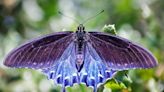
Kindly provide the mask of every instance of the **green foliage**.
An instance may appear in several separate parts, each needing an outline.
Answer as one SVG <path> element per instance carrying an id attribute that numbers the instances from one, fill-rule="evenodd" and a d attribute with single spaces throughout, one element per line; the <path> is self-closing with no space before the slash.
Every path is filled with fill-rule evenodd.
<path id="1" fill-rule="evenodd" d="M 110 25 L 105 25 L 102 30 L 105 32 L 109 33 L 113 35 L 117 35 L 115 28 L 115 25 L 112 25 L 108 24 Z"/>
<path id="2" fill-rule="evenodd" d="M 60 10 L 67 15 L 71 17 L 75 18 L 80 21 L 92 16 L 101 10 L 105 9 L 105 12 L 83 25 L 87 26 L 86 27 L 86 31 L 93 29 L 95 32 L 95 29 L 100 29 L 105 32 L 115 35 L 126 37 L 130 40 L 134 41 L 142 45 L 150 50 L 155 56 L 159 62 L 159 64 L 156 68 L 152 69 L 142 70 L 137 70 L 121 71 L 116 74 L 113 79 L 109 80 L 104 84 L 99 87 L 98 92 L 111 92 L 109 91 L 116 92 L 164 92 L 164 30 L 164 19 L 163 10 L 164 4 L 163 0 L 102 0 L 70 0 L 72 1 L 64 0 L 1 0 L 0 3 L 0 61 L 0 92 L 15 92 L 13 91 L 22 92 L 60 92 L 61 86 L 55 86 L 40 72 L 28 69 L 14 69 L 8 68 L 3 65 L 3 61 L 8 52 L 20 44 L 25 42 L 27 40 L 49 33 L 65 30 L 76 30 L 77 24 L 70 19 L 63 16 L 59 16 L 57 12 Z M 92 89 L 82 84 L 76 85 L 67 88 L 67 92 L 92 92 Z M 104 25 L 107 24 L 115 24 L 115 28 L 113 25 Z"/>
<path id="3" fill-rule="evenodd" d="M 109 88 L 113 90 L 114 91 L 119 91 L 123 89 L 126 89 L 126 87 L 124 83 L 120 82 L 116 81 L 118 80 L 112 79 L 110 80 L 108 80 L 105 85 L 106 88 Z"/>

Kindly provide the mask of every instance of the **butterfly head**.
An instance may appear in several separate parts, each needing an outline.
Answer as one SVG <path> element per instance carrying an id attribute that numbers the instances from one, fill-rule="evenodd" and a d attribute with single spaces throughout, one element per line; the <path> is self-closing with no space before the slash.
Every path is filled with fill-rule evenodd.
<path id="1" fill-rule="evenodd" d="M 85 30 L 85 26 L 84 28 L 83 24 L 79 24 L 79 26 L 77 28 L 77 32 L 84 32 Z"/>

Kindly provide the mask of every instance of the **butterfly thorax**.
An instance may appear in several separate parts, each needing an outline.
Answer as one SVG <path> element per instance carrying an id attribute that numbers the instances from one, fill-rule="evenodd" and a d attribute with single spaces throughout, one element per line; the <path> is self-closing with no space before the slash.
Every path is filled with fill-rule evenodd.
<path id="1" fill-rule="evenodd" d="M 75 42 L 76 46 L 76 67 L 78 71 L 80 71 L 83 65 L 84 57 L 84 50 L 85 52 L 84 48 L 85 44 L 84 46 L 85 42 L 85 37 L 86 33 L 85 35 L 86 32 L 84 31 L 85 27 L 81 24 L 80 24 L 77 29 L 76 34 L 76 38 Z"/>

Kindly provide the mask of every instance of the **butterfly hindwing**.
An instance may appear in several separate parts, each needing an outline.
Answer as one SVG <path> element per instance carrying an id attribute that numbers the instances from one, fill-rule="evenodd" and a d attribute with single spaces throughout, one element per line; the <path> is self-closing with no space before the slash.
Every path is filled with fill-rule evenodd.
<path id="1" fill-rule="evenodd" d="M 60 84 L 64 87 L 67 86 L 71 86 L 75 83 L 78 83 L 78 77 L 77 73 L 78 75 L 77 70 L 75 64 L 76 60 L 75 62 L 76 58 L 75 49 L 75 43 L 73 42 L 72 41 L 69 45 L 58 60 L 57 60 L 55 65 L 49 68 L 45 69 L 42 70 L 42 72 L 46 74 L 50 80 L 51 79 L 54 80 L 55 85 L 56 84 Z"/>
<path id="2" fill-rule="evenodd" d="M 123 38 L 117 36 L 111 35 L 105 33 L 99 32 L 89 32 L 89 37 L 92 45 L 100 56 L 100 57 L 105 60 L 103 62 L 107 64 L 109 68 L 116 70 L 121 70 L 135 68 L 149 68 L 153 67 L 157 65 L 157 61 L 156 60 L 150 52 L 142 47 L 131 42 Z"/>
<path id="3" fill-rule="evenodd" d="M 70 43 L 73 39 L 73 33 L 71 32 L 60 32 L 53 34 L 42 37 L 38 39 L 33 40 L 15 49 L 10 53 L 9 54 L 6 58 L 4 63 L 6 66 L 20 68 L 32 68 L 37 69 L 46 68 L 52 66 L 62 54 L 66 48 Z"/>
<path id="4" fill-rule="evenodd" d="M 105 82 L 106 80 L 107 79 L 112 78 L 116 71 L 114 71 L 108 68 L 106 65 L 100 57 L 96 51 L 91 44 L 89 40 L 85 45 L 84 63 L 83 67 L 80 72 L 79 75 L 80 77 L 79 81 L 82 83 L 84 83 L 88 86 L 93 87 L 94 91 L 95 92 L 96 92 L 97 88 L 100 84 Z"/>

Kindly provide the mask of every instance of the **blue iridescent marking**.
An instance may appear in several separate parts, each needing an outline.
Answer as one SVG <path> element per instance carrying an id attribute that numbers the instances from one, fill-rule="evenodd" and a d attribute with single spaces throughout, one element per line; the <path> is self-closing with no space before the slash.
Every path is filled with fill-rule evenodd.
<path id="1" fill-rule="evenodd" d="M 73 84 L 78 83 L 83 83 L 87 85 L 85 86 L 89 86 L 93 88 L 95 92 L 97 91 L 97 87 L 98 87 L 100 83 L 102 83 L 106 81 L 106 79 L 111 78 L 115 72 L 115 71 L 110 70 L 102 61 L 102 60 L 95 50 L 91 45 L 92 44 L 87 43 L 86 46 L 84 57 L 84 64 L 80 72 L 79 70 L 79 73 L 76 67 L 76 63 L 75 47 L 74 43 L 71 43 L 64 52 L 60 59 L 55 63 L 53 67 L 46 69 L 43 70 L 43 71 L 48 77 L 50 79 L 54 80 L 54 83 L 57 84 L 61 84 L 63 87 L 63 91 L 65 91 L 65 87 L 68 86 L 73 86 Z"/>
<path id="2" fill-rule="evenodd" d="M 77 78 L 77 71 L 75 65 L 75 60 L 74 45 L 75 44 L 71 43 L 64 52 L 60 59 L 55 63 L 53 67 L 46 69 L 43 70 L 43 74 L 44 72 L 48 77 L 49 79 L 53 79 L 56 85 L 57 84 L 62 84 L 62 86 L 72 86 L 74 82 L 75 83 L 76 83 L 78 79 Z"/>

